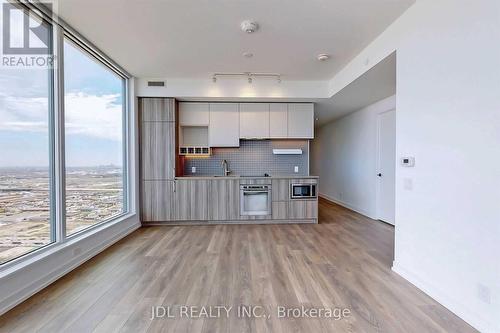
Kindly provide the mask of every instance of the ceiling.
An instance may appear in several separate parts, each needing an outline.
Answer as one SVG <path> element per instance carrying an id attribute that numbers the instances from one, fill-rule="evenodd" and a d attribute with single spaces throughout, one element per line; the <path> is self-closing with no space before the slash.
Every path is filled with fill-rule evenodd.
<path id="1" fill-rule="evenodd" d="M 62 18 L 135 77 L 208 79 L 213 72 L 276 72 L 283 74 L 283 80 L 325 80 L 331 78 L 410 6 L 416 0 L 253 0 L 199 0 L 58 0 L 57 11 Z M 261 28 L 251 35 L 240 31 L 240 23 L 245 19 L 255 19 Z M 315 57 L 320 53 L 331 54 L 331 59 L 320 63 Z M 250 52 L 255 55 L 251 58 L 244 58 L 243 52 Z"/>
<path id="2" fill-rule="evenodd" d="M 393 53 L 373 67 L 332 97 L 327 99 L 316 100 L 315 113 L 316 121 L 315 126 L 321 126 L 331 121 L 367 106 L 392 95 L 396 94 L 396 53 Z"/>

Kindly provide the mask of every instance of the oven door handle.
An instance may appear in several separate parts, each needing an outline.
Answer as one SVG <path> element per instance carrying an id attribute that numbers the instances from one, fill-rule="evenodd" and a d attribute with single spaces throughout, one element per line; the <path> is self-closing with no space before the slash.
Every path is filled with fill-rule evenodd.
<path id="1" fill-rule="evenodd" d="M 244 190 L 243 193 L 244 195 L 253 194 L 269 193 L 270 192 L 266 190 L 262 191 L 252 191 Z"/>

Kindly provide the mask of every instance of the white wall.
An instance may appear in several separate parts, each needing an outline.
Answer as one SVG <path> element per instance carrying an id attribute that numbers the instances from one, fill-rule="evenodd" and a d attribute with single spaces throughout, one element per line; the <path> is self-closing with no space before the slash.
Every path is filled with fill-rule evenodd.
<path id="1" fill-rule="evenodd" d="M 315 138 L 311 145 L 311 164 L 312 174 L 320 176 L 320 195 L 372 218 L 376 219 L 376 188 L 378 180 L 376 176 L 377 170 L 377 115 L 381 113 L 395 108 L 396 98 L 392 96 L 327 124 L 317 129 Z"/>
<path id="2" fill-rule="evenodd" d="M 396 237 L 394 270 L 406 278 L 481 331 L 488 332 L 500 332 L 500 82 L 500 0 L 419 0 L 411 8 L 360 54 L 330 82 L 330 92 L 335 92 L 367 70 L 366 59 L 372 64 L 397 50 L 397 156 L 415 156 L 417 165 L 413 168 L 396 167 Z M 490 296 L 489 302 L 479 299 L 478 285 L 487 286 Z M 412 183 L 412 189 L 405 189 L 405 184 Z"/>

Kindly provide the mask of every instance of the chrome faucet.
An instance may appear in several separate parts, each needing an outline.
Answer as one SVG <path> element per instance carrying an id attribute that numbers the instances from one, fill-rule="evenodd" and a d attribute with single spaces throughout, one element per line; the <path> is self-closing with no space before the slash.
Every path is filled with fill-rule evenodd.
<path id="1" fill-rule="evenodd" d="M 222 165 L 224 176 L 228 176 L 231 172 L 228 167 L 228 163 L 226 159 L 225 158 L 222 162 Z"/>

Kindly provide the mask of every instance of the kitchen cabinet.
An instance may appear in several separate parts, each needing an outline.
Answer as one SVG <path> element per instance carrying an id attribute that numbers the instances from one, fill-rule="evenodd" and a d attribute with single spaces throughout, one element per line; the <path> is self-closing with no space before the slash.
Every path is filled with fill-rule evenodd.
<path id="1" fill-rule="evenodd" d="M 237 103 L 209 103 L 209 147 L 239 147 L 239 137 L 240 139 L 239 130 L 239 107 Z"/>
<path id="2" fill-rule="evenodd" d="M 280 201 L 278 202 L 272 202 L 272 219 L 275 220 L 287 219 L 288 217 L 288 210 L 289 202 L 287 201 Z"/>
<path id="3" fill-rule="evenodd" d="M 314 139 L 314 105 L 311 103 L 289 103 L 288 106 L 288 138 L 305 138 Z"/>
<path id="4" fill-rule="evenodd" d="M 272 184 L 272 200 L 273 202 L 280 201 L 288 201 L 290 198 L 289 187 L 290 189 L 290 184 L 288 179 L 273 179 Z"/>
<path id="5" fill-rule="evenodd" d="M 172 98 L 139 98 L 139 107 L 141 111 L 141 121 L 171 122 L 175 122 L 175 100 Z"/>
<path id="6" fill-rule="evenodd" d="M 270 114 L 269 115 L 269 138 L 288 138 L 288 103 L 271 103 L 269 109 Z"/>
<path id="7" fill-rule="evenodd" d="M 142 122 L 141 135 L 141 172 L 143 180 L 173 180 L 175 173 L 175 122 L 151 122 Z"/>
<path id="8" fill-rule="evenodd" d="M 141 217 L 141 221 L 146 222 L 153 222 L 168 221 L 172 219 L 174 214 L 173 213 L 174 209 L 173 205 L 174 181 L 168 180 L 164 180 L 160 181 L 141 181 L 141 198 L 142 202 Z"/>
<path id="9" fill-rule="evenodd" d="M 179 102 L 179 126 L 209 126 L 209 103 L 189 102 Z"/>
<path id="10" fill-rule="evenodd" d="M 210 180 L 210 184 L 208 200 L 209 204 L 209 220 L 218 220 L 222 221 L 227 220 L 238 220 L 240 216 L 240 199 L 239 186 L 240 184 L 239 179 L 216 179 Z"/>
<path id="11" fill-rule="evenodd" d="M 208 212 L 208 200 L 210 180 L 183 180 L 175 180 L 174 189 L 174 220 L 179 221 L 185 220 L 200 221 L 208 220 L 209 215 Z"/>
<path id="12" fill-rule="evenodd" d="M 301 200 L 297 199 L 293 199 L 289 201 L 288 218 L 293 219 L 317 219 L 318 213 L 318 203 L 317 199 Z"/>
<path id="13" fill-rule="evenodd" d="M 140 157 L 141 219 L 145 222 L 159 222 L 171 220 L 174 216 L 173 196 L 174 188 L 176 144 L 175 133 L 176 132 L 175 125 L 176 115 L 175 100 L 171 98 L 140 98 L 139 103 L 140 131 Z"/>
<path id="14" fill-rule="evenodd" d="M 239 107 L 240 117 L 239 121 L 240 131 L 240 138 L 248 139 L 257 138 L 269 138 L 270 133 L 269 132 L 269 104 L 265 103 L 240 103 Z"/>

